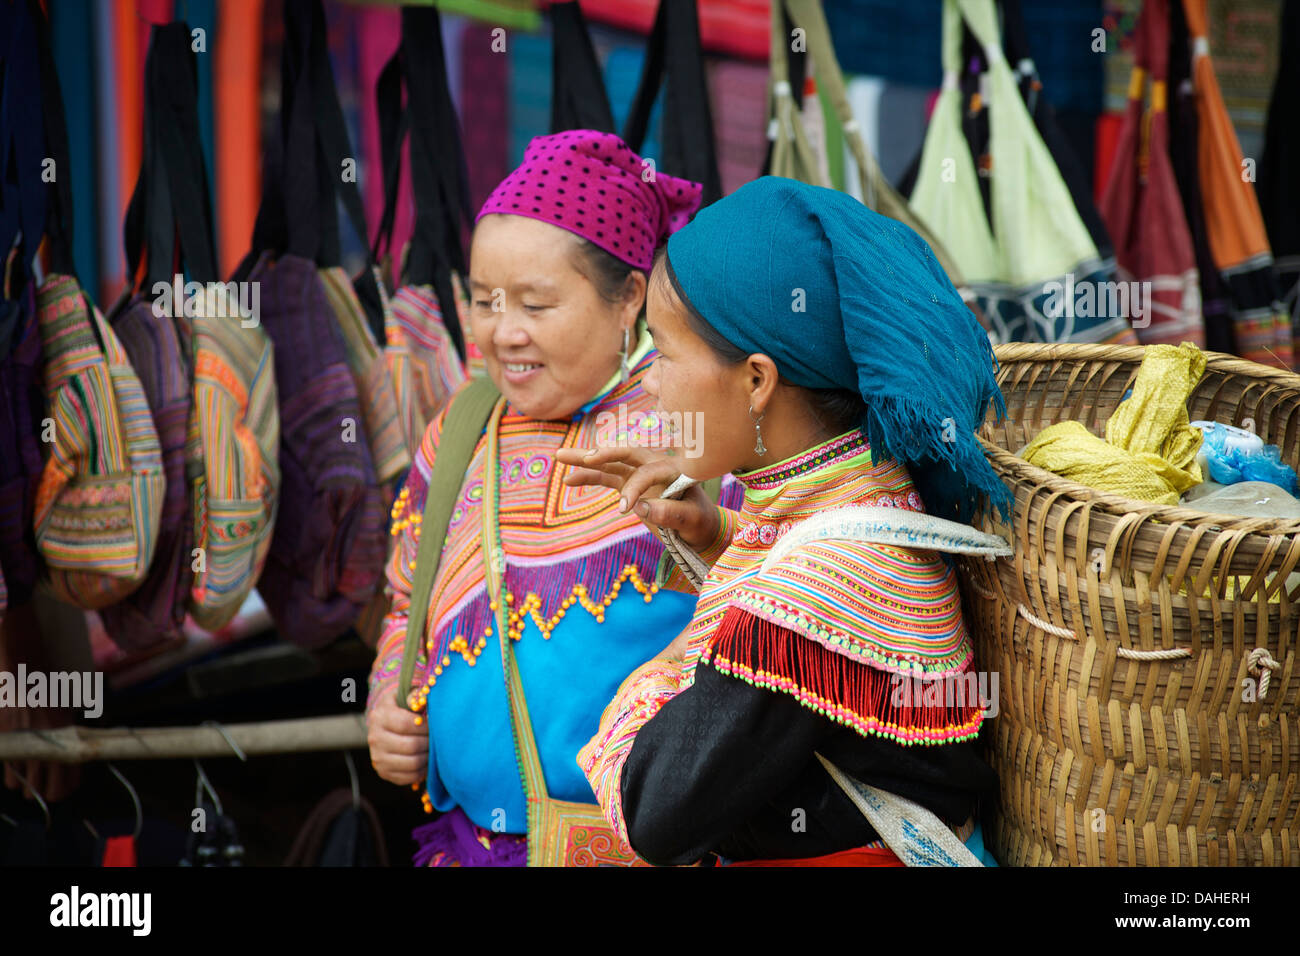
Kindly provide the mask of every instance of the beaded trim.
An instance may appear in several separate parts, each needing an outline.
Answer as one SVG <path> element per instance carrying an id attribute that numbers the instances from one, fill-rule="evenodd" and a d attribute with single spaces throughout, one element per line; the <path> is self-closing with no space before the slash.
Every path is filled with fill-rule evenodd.
<path id="1" fill-rule="evenodd" d="M 575 584 L 570 594 L 561 601 L 558 609 L 548 618 L 543 617 L 541 610 L 542 600 L 536 593 L 529 592 L 516 607 L 514 593 L 508 592 L 503 596 L 508 607 L 507 622 L 509 637 L 516 641 L 521 640 L 527 620 L 531 620 L 544 639 L 549 640 L 552 632 L 573 605 L 579 605 L 590 614 L 598 624 L 604 623 L 604 612 L 618 597 L 623 583 L 629 581 L 648 604 L 660 589 L 656 583 L 644 581 L 637 567 L 630 564 L 625 566 L 605 596 L 598 601 L 592 599 L 583 583 Z M 428 696 L 437 679 L 452 662 L 451 652 L 458 653 L 468 666 L 474 667 L 494 629 L 489 625 L 474 641 L 462 635 L 456 635 L 448 645 L 448 653 L 431 668 L 427 681 L 421 686 L 411 691 L 408 701 L 416 716 L 417 725 L 422 724 Z M 431 637 L 425 644 L 426 654 L 432 655 L 434 649 Z M 495 601 L 489 601 L 489 609 L 494 613 L 498 606 Z"/>
<path id="2" fill-rule="evenodd" d="M 743 473 L 736 473 L 735 477 L 747 488 L 758 490 L 767 490 L 779 487 L 793 479 L 814 470 L 849 459 L 870 448 L 865 433 L 858 428 L 814 447 L 799 455 L 765 468 Z"/>

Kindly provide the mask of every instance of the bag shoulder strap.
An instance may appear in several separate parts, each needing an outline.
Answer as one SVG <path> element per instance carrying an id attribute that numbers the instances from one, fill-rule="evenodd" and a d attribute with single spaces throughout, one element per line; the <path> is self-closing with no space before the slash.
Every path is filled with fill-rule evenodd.
<path id="1" fill-rule="evenodd" d="M 971 850 L 932 812 L 914 801 L 864 783 L 850 776 L 818 752 L 817 757 L 832 778 L 865 817 L 882 840 L 908 866 L 984 866 Z"/>
<path id="2" fill-rule="evenodd" d="M 407 698 L 428 613 L 435 579 L 440 563 L 444 541 L 455 501 L 476 447 L 500 395 L 490 379 L 483 377 L 472 380 L 452 401 L 447 412 L 431 474 L 421 521 L 421 534 L 407 618 L 407 629 L 400 670 L 398 703 L 409 709 Z"/>

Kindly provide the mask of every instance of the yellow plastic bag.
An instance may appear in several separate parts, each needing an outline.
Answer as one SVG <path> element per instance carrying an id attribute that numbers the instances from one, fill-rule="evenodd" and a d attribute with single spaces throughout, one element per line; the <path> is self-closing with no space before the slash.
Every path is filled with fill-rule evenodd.
<path id="1" fill-rule="evenodd" d="M 1134 383 L 1132 395 L 1118 406 L 1107 423 L 1105 440 L 1092 435 L 1080 422 L 1064 421 L 1042 430 L 1021 454 L 1032 464 L 1093 488 L 1160 504 L 1177 505 L 1182 493 L 1203 481 L 1196 457 L 1203 439 L 1200 431 L 1190 426 L 1186 401 L 1205 371 L 1205 353 L 1191 344 L 1149 346 Z"/>

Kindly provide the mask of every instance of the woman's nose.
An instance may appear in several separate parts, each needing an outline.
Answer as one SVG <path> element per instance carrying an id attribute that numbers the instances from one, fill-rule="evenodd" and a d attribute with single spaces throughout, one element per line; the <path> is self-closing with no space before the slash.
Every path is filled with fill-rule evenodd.
<path id="1" fill-rule="evenodd" d="M 493 340 L 497 347 L 519 347 L 527 345 L 530 340 L 526 329 L 513 310 L 508 309 L 498 315 L 493 336 Z"/>
<path id="2" fill-rule="evenodd" d="M 642 381 L 642 389 L 652 398 L 659 399 L 659 360 L 655 359 Z"/>

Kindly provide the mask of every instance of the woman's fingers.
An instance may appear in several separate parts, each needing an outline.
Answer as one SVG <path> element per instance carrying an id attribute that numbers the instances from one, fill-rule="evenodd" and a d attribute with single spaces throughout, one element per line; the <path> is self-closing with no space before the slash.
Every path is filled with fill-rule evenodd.
<path id="1" fill-rule="evenodd" d="M 657 498 L 681 473 L 671 461 L 658 460 L 649 463 L 635 470 L 624 482 L 621 497 L 626 504 L 624 510 L 633 506 L 639 499 L 649 497 Z"/>

